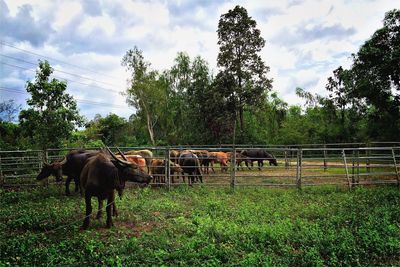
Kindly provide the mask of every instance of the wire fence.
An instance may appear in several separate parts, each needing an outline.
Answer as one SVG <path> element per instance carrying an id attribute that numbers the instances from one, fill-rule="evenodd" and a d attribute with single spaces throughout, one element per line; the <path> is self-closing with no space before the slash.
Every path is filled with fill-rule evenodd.
<path id="1" fill-rule="evenodd" d="M 154 176 L 151 186 L 161 186 L 169 188 L 186 184 L 212 186 L 229 186 L 233 188 L 243 186 L 297 187 L 327 185 L 342 185 L 350 187 L 361 185 L 386 184 L 396 184 L 400 186 L 400 143 L 387 143 L 371 144 L 356 143 L 338 144 L 283 146 L 270 146 L 248 145 L 234 146 L 230 145 L 208 146 L 145 147 L 119 147 L 122 152 L 129 154 L 131 150 L 145 149 L 152 151 L 152 156 L 143 165 L 139 166 L 144 172 L 149 172 Z M 30 150 L 20 151 L 0 151 L 0 183 L 2 187 L 23 186 L 35 186 L 41 184 L 36 181 L 36 177 L 43 166 L 43 162 L 61 161 L 73 148 L 65 149 Z M 181 151 L 195 154 L 196 160 L 185 161 Z M 45 179 L 44 184 L 55 183 L 54 178 Z M 265 151 L 269 153 L 257 157 L 259 151 Z M 117 148 L 113 147 L 112 151 L 117 153 Z"/>

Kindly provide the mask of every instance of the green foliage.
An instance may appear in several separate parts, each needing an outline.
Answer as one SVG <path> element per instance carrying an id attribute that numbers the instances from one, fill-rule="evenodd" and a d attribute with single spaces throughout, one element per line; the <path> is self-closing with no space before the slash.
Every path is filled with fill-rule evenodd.
<path id="1" fill-rule="evenodd" d="M 37 70 L 36 77 L 34 82 L 28 81 L 26 87 L 27 92 L 31 94 L 31 98 L 26 103 L 31 107 L 20 112 L 19 119 L 20 124 L 25 136 L 31 137 L 33 142 L 35 142 L 37 147 L 42 148 L 55 148 L 60 147 L 62 140 L 69 138 L 76 126 L 80 126 L 84 119 L 79 115 L 76 103 L 72 96 L 65 93 L 67 87 L 66 83 L 53 78 L 49 80 L 53 70 L 47 61 L 39 61 L 39 69 Z"/>
<path id="2" fill-rule="evenodd" d="M 235 112 L 234 118 L 236 119 L 236 111 L 238 114 L 241 132 L 243 135 L 244 127 L 244 121 L 243 114 L 245 106 L 251 107 L 263 103 L 267 93 L 272 87 L 272 81 L 266 77 L 269 69 L 262 60 L 259 54 L 265 44 L 265 40 L 261 36 L 260 30 L 256 28 L 256 21 L 250 17 L 244 7 L 236 6 L 234 9 L 230 10 L 225 14 L 221 15 L 218 25 L 218 44 L 220 47 L 217 61 L 217 65 L 222 68 L 223 76 L 228 77 L 233 75 L 234 84 L 229 88 L 224 88 L 230 91 L 229 97 L 232 98 Z"/>
<path id="3" fill-rule="evenodd" d="M 128 71 L 132 71 L 130 85 L 126 92 L 127 98 L 127 102 L 145 115 L 147 128 L 151 143 L 155 146 L 155 137 L 154 128 L 158 122 L 158 118 L 162 117 L 162 113 L 165 109 L 164 107 L 166 104 L 167 96 L 165 79 L 155 71 L 150 70 L 150 63 L 145 61 L 142 52 L 136 47 L 133 48 L 135 49 L 127 51 L 122 61 L 122 65 L 126 67 Z"/>
<path id="4" fill-rule="evenodd" d="M 275 189 L 239 188 L 233 193 L 228 189 L 193 188 L 181 187 L 169 191 L 161 189 L 156 190 L 148 188 L 126 190 L 123 198 L 116 203 L 120 213 L 114 221 L 116 226 L 111 229 L 104 229 L 104 220 L 94 220 L 89 230 L 85 231 L 78 230 L 84 214 L 84 201 L 77 196 L 65 198 L 57 187 L 16 191 L 1 191 L 0 226 L 4 238 L 0 239 L 0 259 L 3 265 L 34 266 L 54 265 L 87 266 L 108 265 L 112 266 L 163 265 L 213 265 L 245 266 L 254 265 L 280 266 L 397 266 L 400 262 L 398 251 L 400 247 L 400 228 L 398 224 L 400 217 L 400 190 L 391 187 L 361 188 L 350 191 L 330 187 L 306 188 L 302 191 Z"/>

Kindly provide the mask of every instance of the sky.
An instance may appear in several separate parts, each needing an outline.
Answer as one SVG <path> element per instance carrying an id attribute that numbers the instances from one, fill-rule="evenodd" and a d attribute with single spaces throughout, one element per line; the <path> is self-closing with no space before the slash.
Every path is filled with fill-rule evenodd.
<path id="1" fill-rule="evenodd" d="M 251 17 L 255 19 L 266 44 L 261 53 L 261 57 L 270 68 L 268 77 L 273 79 L 273 89 L 280 98 L 291 105 L 300 105 L 304 102 L 294 94 L 297 86 L 313 93 L 326 95 L 325 85 L 333 70 L 340 66 L 347 68 L 351 65 L 351 56 L 381 26 L 385 12 L 398 7 L 398 2 L 393 0 L 258 0 L 241 1 L 183 0 L 166 1 L 156 0 L 50 0 L 0 0 L 0 102 L 12 99 L 24 108 L 29 97 L 25 89 L 26 81 L 34 81 L 38 60 L 48 60 L 54 70 L 53 77 L 68 82 L 67 92 L 76 99 L 81 114 L 90 120 L 97 114 L 104 116 L 113 113 L 127 118 L 136 111 L 126 104 L 126 98 L 121 92 L 126 91 L 129 74 L 121 64 L 121 59 L 127 51 L 135 46 L 142 50 L 145 60 L 151 63 L 152 68 L 161 71 L 171 67 L 178 52 L 185 51 L 191 57 L 200 56 L 206 60 L 214 73 L 218 72 L 216 61 L 219 49 L 217 42 L 217 30 L 219 18 L 237 5 L 245 7 Z"/>

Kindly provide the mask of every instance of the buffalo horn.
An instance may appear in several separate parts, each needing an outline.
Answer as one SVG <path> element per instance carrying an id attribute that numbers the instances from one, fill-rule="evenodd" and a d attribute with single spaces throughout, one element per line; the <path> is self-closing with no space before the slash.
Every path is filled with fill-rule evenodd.
<path id="1" fill-rule="evenodd" d="M 125 161 L 129 161 L 128 160 L 122 151 L 117 147 L 115 148 L 117 149 L 119 153 Z"/>
<path id="2" fill-rule="evenodd" d="M 67 161 L 67 157 L 63 157 L 65 158 L 60 162 L 58 162 L 62 165 L 64 165 Z"/>
<path id="3" fill-rule="evenodd" d="M 106 148 L 109 153 L 112 157 L 113 159 L 121 163 L 121 164 L 128 165 L 132 165 L 129 161 L 125 161 L 117 158 L 114 154 L 109 148 L 107 145 Z"/>

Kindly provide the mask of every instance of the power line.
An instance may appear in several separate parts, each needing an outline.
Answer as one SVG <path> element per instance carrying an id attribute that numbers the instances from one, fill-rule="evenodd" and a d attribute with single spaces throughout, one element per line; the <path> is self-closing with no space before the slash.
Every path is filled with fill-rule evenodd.
<path id="1" fill-rule="evenodd" d="M 120 86 L 113 84 L 102 81 L 99 81 L 95 79 L 87 77 L 77 74 L 64 71 L 53 68 L 52 68 L 54 71 L 70 75 L 84 79 L 92 81 L 99 83 L 108 85 L 118 87 Z M 13 57 L 8 55 L 0 54 L 0 56 L 1 56 L 26 63 L 32 65 L 37 66 L 37 63 L 35 63 L 18 58 Z"/>
<path id="2" fill-rule="evenodd" d="M 99 72 L 86 68 L 69 63 L 61 60 L 46 56 L 40 54 L 27 50 L 19 48 L 11 44 L 5 42 L 1 40 L 0 42 L 1 44 L 15 49 L 21 51 L 25 53 L 31 54 L 36 56 L 53 60 L 61 63 L 67 65 L 80 69 L 90 72 L 102 75 L 107 76 L 114 79 L 119 80 L 116 77 Z"/>
<path id="3" fill-rule="evenodd" d="M 126 106 L 111 104 L 103 102 L 100 102 L 82 99 L 74 98 L 77 102 L 84 104 L 94 105 L 103 106 L 109 106 L 117 108 L 126 109 L 131 109 L 132 111 L 132 108 Z M 23 94 L 28 94 L 27 92 L 22 90 L 4 87 L 2 86 L 0 86 L 0 90 L 3 91 L 14 93 Z"/>
<path id="4" fill-rule="evenodd" d="M 90 84 L 84 83 L 74 80 L 69 79 L 62 77 L 60 77 L 53 75 L 53 77 L 58 79 L 67 81 L 71 83 L 76 83 L 87 86 L 91 87 L 95 87 L 104 90 L 114 92 L 119 94 L 124 91 L 122 91 L 112 90 L 114 89 L 102 87 L 94 84 Z M 26 70 L 33 72 L 35 72 L 36 71 L 30 68 L 27 68 L 20 66 L 15 65 L 4 62 L 0 62 L 0 64 L 21 69 Z"/>

